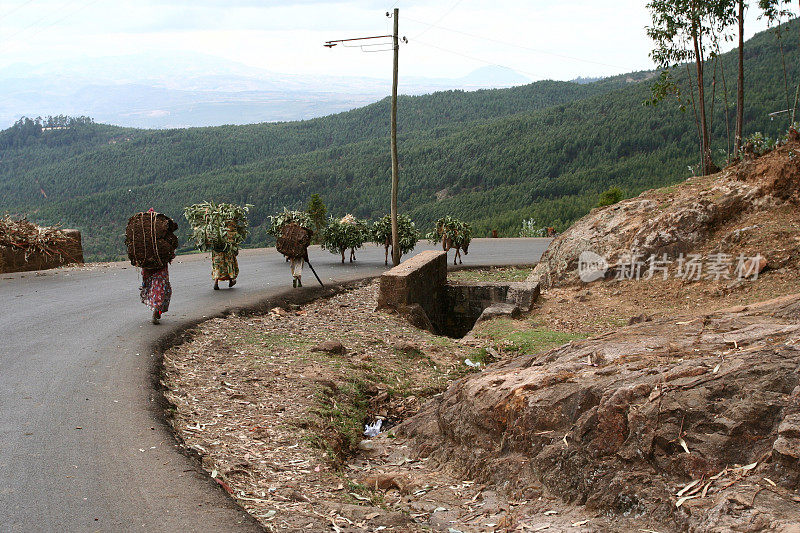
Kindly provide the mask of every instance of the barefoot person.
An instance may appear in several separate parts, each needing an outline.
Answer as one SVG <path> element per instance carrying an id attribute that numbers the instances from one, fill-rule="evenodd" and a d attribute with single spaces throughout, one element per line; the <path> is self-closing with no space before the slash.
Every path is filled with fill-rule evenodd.
<path id="1" fill-rule="evenodd" d="M 276 242 L 276 248 L 278 252 L 289 258 L 290 264 L 290 269 L 293 279 L 293 288 L 302 287 L 302 275 L 303 263 L 308 260 L 308 247 L 310 244 L 313 233 L 311 229 L 303 227 L 296 223 L 290 223 L 284 225 L 281 229 L 281 233 Z"/>
<path id="2" fill-rule="evenodd" d="M 239 249 L 249 233 L 248 226 L 247 214 L 251 205 L 247 204 L 243 206 L 227 203 L 216 203 L 212 201 L 207 201 L 184 208 L 184 216 L 192 227 L 190 238 L 202 252 L 211 251 L 213 290 L 220 290 L 219 281 L 227 281 L 230 289 L 236 284 L 239 273 L 239 268 L 237 258 Z"/>
<path id="3" fill-rule="evenodd" d="M 174 259 L 178 241 L 173 232 L 179 227 L 172 219 L 150 208 L 147 212 L 137 213 L 130 218 L 126 230 L 126 245 L 131 264 L 140 269 L 142 282 L 139 288 L 141 301 L 152 310 L 152 323 L 158 324 L 162 314 L 168 311 L 172 293 L 168 267 L 170 262 Z"/>
<path id="4" fill-rule="evenodd" d="M 155 269 L 141 268 L 142 284 L 140 288 L 140 295 L 141 301 L 153 311 L 152 316 L 152 324 L 158 324 L 162 314 L 168 311 L 172 290 L 169 278 L 168 265 L 160 269 Z"/>
<path id="5" fill-rule="evenodd" d="M 233 251 L 222 252 L 212 251 L 212 278 L 214 281 L 214 290 L 219 290 L 219 281 L 228 281 L 228 286 L 233 287 L 236 283 L 236 279 L 239 273 L 238 261 L 237 260 L 238 250 Z"/>
<path id="6" fill-rule="evenodd" d="M 291 273 L 293 277 L 293 288 L 302 287 L 302 281 L 301 279 L 303 267 L 304 262 L 307 261 L 307 251 L 304 256 L 300 257 L 290 257 L 290 267 Z"/>

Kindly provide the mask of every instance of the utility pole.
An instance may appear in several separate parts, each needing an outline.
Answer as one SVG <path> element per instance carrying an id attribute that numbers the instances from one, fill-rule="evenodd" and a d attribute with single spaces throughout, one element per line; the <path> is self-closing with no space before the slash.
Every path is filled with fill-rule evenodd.
<path id="1" fill-rule="evenodd" d="M 397 216 L 398 206 L 399 168 L 397 148 L 397 100 L 399 57 L 399 42 L 398 38 L 399 28 L 399 9 L 395 8 L 393 14 L 393 75 L 391 109 L 391 146 L 392 168 L 391 205 L 392 247 L 392 259 L 394 267 L 400 264 L 401 252 L 399 244 L 399 233 Z"/>
<path id="2" fill-rule="evenodd" d="M 397 100 L 399 57 L 399 9 L 394 7 L 393 14 L 386 13 L 387 17 L 393 15 L 393 34 L 326 41 L 323 46 L 331 48 L 340 43 L 378 39 L 392 38 L 393 58 L 393 73 L 391 107 L 391 125 L 390 138 L 392 171 L 391 194 L 391 206 L 390 213 L 392 233 L 392 260 L 394 267 L 400 263 L 401 253 L 399 241 L 399 233 L 397 217 L 398 211 L 399 167 L 397 149 Z M 405 36 L 402 41 L 407 42 Z"/>

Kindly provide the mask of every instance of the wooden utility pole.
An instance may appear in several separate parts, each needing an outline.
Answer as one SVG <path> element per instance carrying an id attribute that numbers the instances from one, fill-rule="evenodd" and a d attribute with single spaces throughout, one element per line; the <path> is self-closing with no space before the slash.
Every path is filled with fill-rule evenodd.
<path id="1" fill-rule="evenodd" d="M 395 8 L 393 14 L 393 74 L 391 108 L 391 150 L 392 172 L 391 195 L 391 214 L 392 240 L 392 260 L 394 267 L 400 263 L 401 253 L 399 242 L 399 233 L 397 216 L 398 208 L 399 168 L 397 148 L 397 101 L 398 79 L 399 57 L 399 9 Z"/>
<path id="2" fill-rule="evenodd" d="M 323 46 L 331 48 L 341 43 L 350 43 L 354 41 L 363 41 L 373 39 L 382 39 L 391 37 L 393 50 L 393 73 L 391 107 L 391 132 L 390 136 L 392 171 L 390 214 L 392 233 L 392 260 L 394 267 L 400 263 L 401 253 L 397 215 L 398 209 L 399 167 L 397 149 L 397 99 L 399 54 L 399 9 L 395 7 L 393 11 L 394 25 L 393 35 L 383 35 L 326 41 Z M 404 36 L 403 42 L 408 42 Z M 387 17 L 392 15 L 386 12 Z"/>

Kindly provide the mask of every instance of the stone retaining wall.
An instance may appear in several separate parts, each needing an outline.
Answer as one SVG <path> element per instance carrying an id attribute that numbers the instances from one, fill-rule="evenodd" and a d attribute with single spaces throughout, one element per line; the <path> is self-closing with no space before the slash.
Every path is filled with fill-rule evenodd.
<path id="1" fill-rule="evenodd" d="M 403 314 L 416 326 L 436 333 L 436 324 L 443 311 L 443 305 L 446 300 L 445 287 L 447 280 L 447 254 L 442 251 L 423 251 L 384 273 L 381 277 L 380 289 L 378 297 L 378 307 L 394 309 Z"/>
<path id="2" fill-rule="evenodd" d="M 378 308 L 394 309 L 403 315 L 415 326 L 442 335 L 461 337 L 468 333 L 478 319 L 505 315 L 516 316 L 531 309 L 539 294 L 539 283 L 521 282 L 495 282 L 447 283 L 447 257 L 445 252 L 427 251 L 416 255 L 390 270 L 382 275 L 378 300 Z"/>

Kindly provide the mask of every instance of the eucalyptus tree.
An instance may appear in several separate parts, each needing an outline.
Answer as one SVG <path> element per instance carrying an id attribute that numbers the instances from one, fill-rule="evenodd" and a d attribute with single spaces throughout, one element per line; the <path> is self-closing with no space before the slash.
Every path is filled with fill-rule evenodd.
<path id="1" fill-rule="evenodd" d="M 707 97 L 705 85 L 705 69 L 707 61 L 718 53 L 722 33 L 732 17 L 733 2 L 729 0 L 653 0 L 647 4 L 651 14 L 652 26 L 647 27 L 647 34 L 654 41 L 655 47 L 649 54 L 658 67 L 665 70 L 653 87 L 653 98 L 648 102 L 655 104 L 672 94 L 684 101 L 672 72 L 684 64 L 690 91 L 690 97 L 696 125 L 700 150 L 702 174 L 706 175 L 719 170 L 713 162 L 710 142 L 711 118 L 708 107 L 713 98 Z M 688 66 L 694 62 L 694 75 Z"/>

